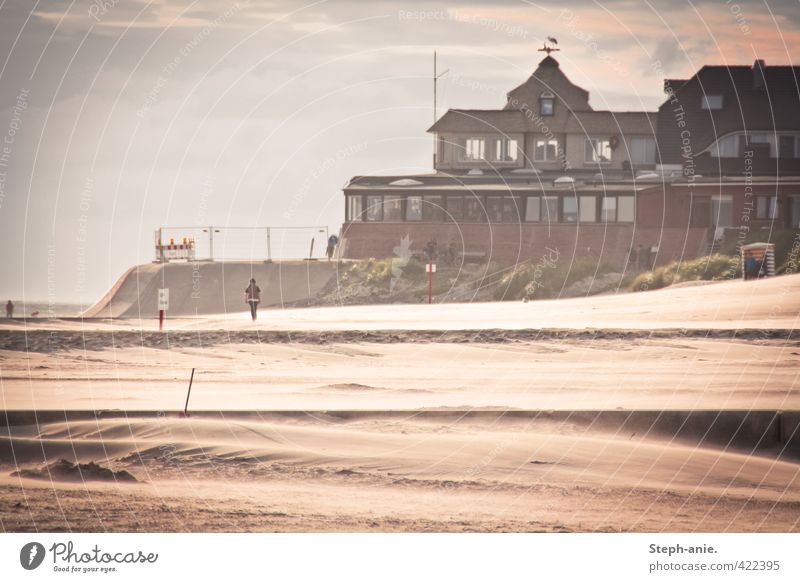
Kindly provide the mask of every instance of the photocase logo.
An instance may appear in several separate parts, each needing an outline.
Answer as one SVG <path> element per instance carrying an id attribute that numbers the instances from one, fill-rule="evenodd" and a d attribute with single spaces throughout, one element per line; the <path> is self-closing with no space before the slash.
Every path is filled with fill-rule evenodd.
<path id="1" fill-rule="evenodd" d="M 45 549 L 43 545 L 37 542 L 30 542 L 23 546 L 20 552 L 20 562 L 23 568 L 27 570 L 33 570 L 40 566 L 45 557 Z"/>

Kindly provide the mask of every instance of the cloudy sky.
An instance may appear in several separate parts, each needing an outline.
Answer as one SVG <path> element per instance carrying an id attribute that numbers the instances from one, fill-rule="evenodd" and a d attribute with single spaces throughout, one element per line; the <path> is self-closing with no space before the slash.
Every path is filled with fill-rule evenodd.
<path id="1" fill-rule="evenodd" d="M 341 187 L 352 175 L 430 171 L 432 142 L 425 130 L 432 124 L 432 51 L 438 50 L 440 68 L 450 70 L 440 83 L 440 113 L 448 107 L 493 108 L 503 106 L 506 92 L 526 79 L 543 55 L 537 51 L 545 36 L 556 36 L 562 51 L 556 57 L 571 80 L 589 90 L 594 108 L 655 109 L 661 101 L 662 76 L 687 77 L 704 64 L 749 64 L 758 57 L 770 64 L 800 63 L 800 3 L 796 0 L 669 0 L 469 1 L 465 2 L 321 0 L 315 2 L 240 0 L 0 0 L 0 249 L 0 298 L 95 302 L 129 266 L 153 260 L 153 230 L 160 225 L 295 226 L 321 225 L 337 231 L 344 217 Z"/>

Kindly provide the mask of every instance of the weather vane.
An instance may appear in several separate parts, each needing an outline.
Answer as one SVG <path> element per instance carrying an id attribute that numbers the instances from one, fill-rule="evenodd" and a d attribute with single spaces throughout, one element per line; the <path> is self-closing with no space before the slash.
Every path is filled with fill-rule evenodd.
<path id="1" fill-rule="evenodd" d="M 553 37 L 546 37 L 545 41 L 542 48 L 538 49 L 539 52 L 545 52 L 549 55 L 552 51 L 553 52 L 561 50 L 552 45 L 558 45 L 557 39 Z"/>

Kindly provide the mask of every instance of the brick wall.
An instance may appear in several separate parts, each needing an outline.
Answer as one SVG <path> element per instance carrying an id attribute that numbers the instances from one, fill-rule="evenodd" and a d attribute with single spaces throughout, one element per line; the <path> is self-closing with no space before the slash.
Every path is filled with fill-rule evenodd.
<path id="1" fill-rule="evenodd" d="M 659 245 L 658 263 L 662 264 L 678 258 L 692 258 L 703 253 L 706 229 L 668 228 L 654 228 L 640 229 L 631 224 L 579 224 L 522 224 L 500 223 L 495 224 L 417 223 L 382 223 L 352 222 L 343 224 L 344 259 L 392 258 L 401 239 L 407 234 L 411 240 L 411 251 L 420 254 L 427 241 L 435 239 L 441 250 L 454 241 L 457 251 L 485 253 L 486 259 L 508 264 L 529 260 L 538 261 L 550 248 L 558 251 L 559 256 L 568 259 L 589 259 L 622 267 L 627 259 L 631 247 L 640 244 L 648 248 L 653 245 Z"/>

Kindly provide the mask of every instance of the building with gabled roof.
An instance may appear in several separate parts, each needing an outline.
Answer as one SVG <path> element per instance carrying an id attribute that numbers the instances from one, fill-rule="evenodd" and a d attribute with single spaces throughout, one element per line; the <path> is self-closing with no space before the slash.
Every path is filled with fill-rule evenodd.
<path id="1" fill-rule="evenodd" d="M 346 213 L 340 253 L 344 258 L 392 257 L 401 239 L 410 238 L 412 252 L 420 255 L 430 240 L 441 247 L 454 247 L 459 257 L 511 263 L 536 260 L 551 249 L 570 260 L 587 259 L 626 268 L 644 268 L 714 252 L 725 238 L 762 228 L 768 241 L 773 228 L 800 228 L 800 180 L 792 165 L 800 152 L 800 120 L 790 86 L 796 72 L 794 67 L 729 67 L 727 72 L 705 66 L 691 80 L 667 81 L 668 99 L 657 112 L 594 110 L 587 91 L 572 83 L 549 53 L 529 78 L 508 93 L 502 109 L 450 109 L 427 130 L 435 135 L 434 173 L 405 176 L 355 176 L 344 187 Z M 759 176 L 753 165 L 776 157 L 772 175 Z M 786 109 L 768 116 L 759 108 L 769 98 Z M 729 160 L 730 140 L 749 145 Z M 687 123 L 691 136 L 688 156 L 685 147 Z M 678 119 L 673 111 L 676 102 L 683 105 Z M 738 118 L 733 95 L 741 96 Z M 633 255 L 648 257 L 630 265 Z M 717 107 L 716 94 L 722 95 L 722 107 Z"/>

